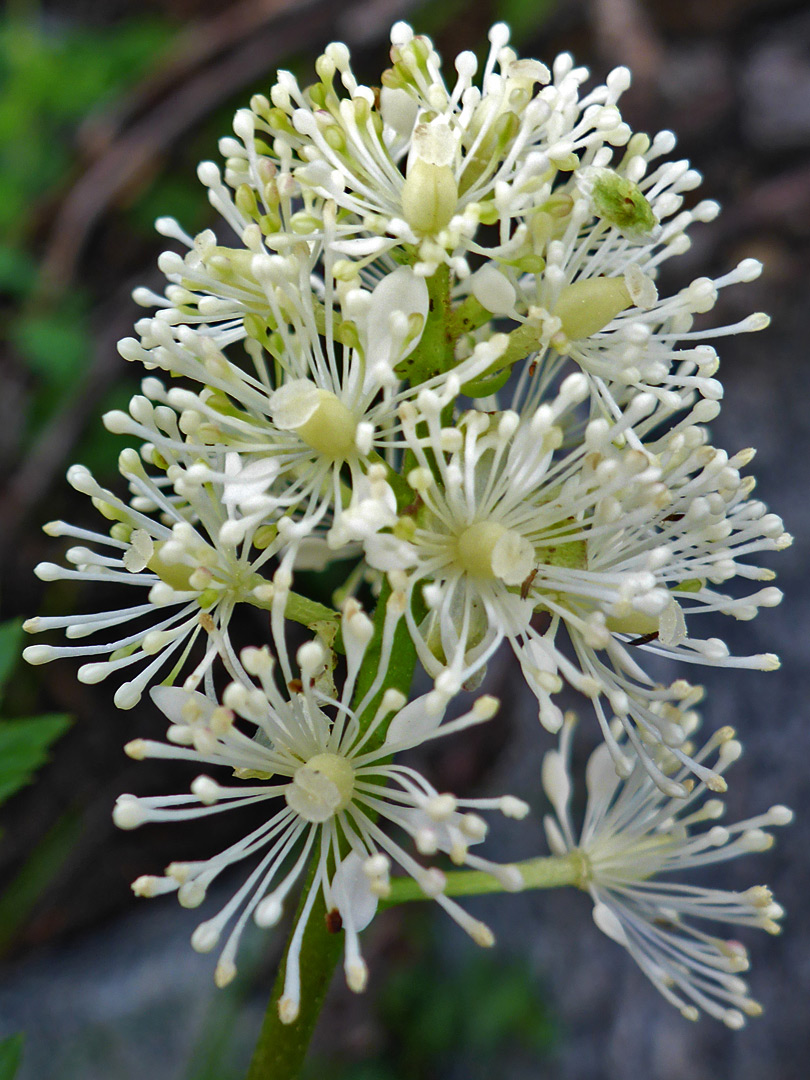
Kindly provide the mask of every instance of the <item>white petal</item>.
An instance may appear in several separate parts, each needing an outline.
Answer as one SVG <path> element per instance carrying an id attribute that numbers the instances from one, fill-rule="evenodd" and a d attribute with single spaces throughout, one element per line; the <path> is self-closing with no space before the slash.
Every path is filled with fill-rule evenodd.
<path id="1" fill-rule="evenodd" d="M 612 797 L 620 781 L 612 758 L 606 744 L 602 743 L 590 755 L 586 768 L 586 785 L 589 799 L 607 805 Z"/>
<path id="2" fill-rule="evenodd" d="M 426 320 L 429 300 L 427 287 L 424 278 L 416 276 L 410 267 L 401 267 L 383 278 L 373 291 L 365 325 L 366 367 L 371 370 L 378 364 L 392 367 L 409 354 L 418 342 L 419 338 L 415 337 L 402 349 L 398 344 L 395 351 L 391 320 L 392 314 L 396 312 L 408 317 L 416 313 Z"/>
<path id="3" fill-rule="evenodd" d="M 388 729 L 383 747 L 389 748 L 394 746 L 398 748 L 413 747 L 431 738 L 439 727 L 444 712 L 435 713 L 425 706 L 429 695 L 423 695 L 408 704 L 395 716 Z"/>
<path id="4" fill-rule="evenodd" d="M 670 646 L 676 646 L 687 639 L 687 629 L 684 614 L 678 602 L 673 598 L 671 602 L 662 613 L 659 620 L 659 638 L 662 644 Z"/>
<path id="5" fill-rule="evenodd" d="M 609 937 L 624 947 L 628 948 L 628 941 L 625 932 L 619 919 L 610 907 L 599 901 L 593 908 L 593 919 L 599 929 Z"/>
<path id="6" fill-rule="evenodd" d="M 369 879 L 363 869 L 364 861 L 354 852 L 350 852 L 341 862 L 332 880 L 332 891 L 335 903 L 344 922 L 351 925 L 355 932 L 360 932 L 370 923 L 376 912 L 378 899 L 371 891 Z"/>
<path id="7" fill-rule="evenodd" d="M 511 530 L 507 530 L 498 540 L 492 549 L 491 562 L 493 573 L 508 585 L 519 585 L 526 579 L 531 572 L 535 564 L 535 553 L 531 544 L 523 537 Z"/>
<path id="8" fill-rule="evenodd" d="M 567 855 L 569 852 L 568 846 L 556 821 L 551 815 L 546 815 L 543 820 L 543 823 L 549 848 L 554 855 Z"/>
<path id="9" fill-rule="evenodd" d="M 207 722 L 211 717 L 218 704 L 199 692 L 185 690 L 181 687 L 175 686 L 158 686 L 150 688 L 150 696 L 156 705 L 173 724 L 184 726 L 188 723 L 191 716 Z"/>
<path id="10" fill-rule="evenodd" d="M 561 754 L 555 750 L 550 750 L 544 756 L 542 766 L 542 785 L 546 794 L 559 816 L 565 816 L 567 807 L 571 792 L 571 785 L 566 766 Z"/>
<path id="11" fill-rule="evenodd" d="M 365 543 L 366 557 L 369 565 L 378 570 L 387 571 L 404 569 L 417 565 L 418 558 L 412 546 L 406 542 L 388 534 L 381 535 L 377 534 L 369 538 Z"/>
<path id="12" fill-rule="evenodd" d="M 475 298 L 490 312 L 504 315 L 509 314 L 515 309 L 516 294 L 515 289 L 504 274 L 491 264 L 486 264 L 471 278 L 471 290 Z"/>
<path id="13" fill-rule="evenodd" d="M 317 386 L 308 379 L 296 379 L 285 383 L 272 393 L 268 403 L 272 419 L 276 426 L 284 430 L 295 430 L 305 424 L 315 412 L 320 402 L 321 395 Z"/>

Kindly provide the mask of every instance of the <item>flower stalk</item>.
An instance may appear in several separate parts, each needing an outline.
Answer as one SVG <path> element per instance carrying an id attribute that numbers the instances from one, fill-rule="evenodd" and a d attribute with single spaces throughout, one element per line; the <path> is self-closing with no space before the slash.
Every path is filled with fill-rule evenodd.
<path id="1" fill-rule="evenodd" d="M 343 947 L 340 933 L 330 933 L 327 923 L 327 913 L 323 898 L 319 894 L 307 921 L 300 953 L 301 1007 L 297 1020 L 291 1024 L 283 1024 L 279 1016 L 278 1003 L 284 991 L 287 962 L 285 950 L 245 1080 L 294 1080 L 300 1075 L 334 971 L 340 959 Z M 298 921 L 309 890 L 305 885 L 294 924 Z"/>
<path id="2" fill-rule="evenodd" d="M 583 875 L 582 856 L 575 851 L 563 856 L 538 857 L 513 864 L 519 871 L 524 883 L 523 890 L 556 888 L 570 886 L 579 886 Z M 446 875 L 445 896 L 474 896 L 505 892 L 504 886 L 495 876 L 483 871 L 468 870 L 451 872 Z M 386 907 L 426 898 L 412 880 L 402 877 L 392 881 L 391 893 L 385 902 Z"/>
<path id="3" fill-rule="evenodd" d="M 294 1023 L 282 1023 L 279 1006 L 285 992 L 287 961 L 291 940 L 286 945 L 247 1075 L 245 1080 L 293 1080 L 300 1075 L 333 975 L 344 949 L 343 934 L 330 920 L 322 892 L 318 892 L 308 916 L 304 916 L 318 859 L 317 852 L 312 859 L 292 925 L 291 938 L 303 917 L 304 931 L 299 956 L 300 984 L 300 1009 Z M 369 728 L 385 690 L 398 690 L 407 695 L 416 665 L 416 654 L 406 635 L 400 634 L 390 661 L 384 685 L 358 720 L 361 733 Z M 379 598 L 374 617 L 375 631 L 366 654 L 370 663 L 361 673 L 355 693 L 355 702 L 361 702 L 370 686 L 383 643 L 386 609 L 391 597 L 391 590 L 387 585 Z M 382 730 L 373 734 L 370 744 L 381 745 L 386 732 Z"/>

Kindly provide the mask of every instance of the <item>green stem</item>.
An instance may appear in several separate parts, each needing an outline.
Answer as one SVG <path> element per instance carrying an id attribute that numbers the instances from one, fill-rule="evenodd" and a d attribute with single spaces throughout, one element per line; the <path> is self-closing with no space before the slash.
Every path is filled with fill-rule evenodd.
<path id="1" fill-rule="evenodd" d="M 505 351 L 497 361 L 498 367 L 507 367 L 535 352 L 540 348 L 541 338 L 541 332 L 539 326 L 530 320 L 508 333 L 509 343 Z"/>
<path id="2" fill-rule="evenodd" d="M 524 880 L 524 889 L 542 889 L 576 885 L 580 886 L 583 879 L 583 862 L 581 854 L 576 850 L 565 856 L 541 857 L 514 864 L 520 870 Z M 491 874 L 481 871 L 453 871 L 446 874 L 446 886 L 442 893 L 448 896 L 470 896 L 505 892 L 503 884 Z M 392 906 L 400 903 L 428 899 L 414 879 L 402 877 L 392 880 L 390 894 L 384 902 L 385 906 Z"/>
<path id="3" fill-rule="evenodd" d="M 395 369 L 400 378 L 407 379 L 413 387 L 430 379 L 454 366 L 453 342 L 448 330 L 448 323 L 451 310 L 450 281 L 449 267 L 442 266 L 426 281 L 429 295 L 429 307 L 425 326 L 417 346 Z"/>
<path id="4" fill-rule="evenodd" d="M 334 623 L 336 630 L 340 626 L 340 616 L 338 612 L 331 608 L 294 592 L 290 592 L 285 609 L 285 618 L 309 627 L 319 623 Z M 270 604 L 255 604 L 258 606 L 270 608 Z"/>
<path id="5" fill-rule="evenodd" d="M 329 931 L 323 895 L 319 892 L 306 924 L 299 956 L 301 985 L 299 1015 L 292 1024 L 281 1024 L 278 1013 L 278 1002 L 283 994 L 287 952 L 279 970 L 246 1080 L 295 1080 L 300 1074 L 334 970 L 343 952 L 343 934 Z M 385 688 L 396 688 L 407 694 L 416 664 L 416 653 L 403 622 L 397 628 L 393 650 L 383 687 L 359 718 L 361 732 L 371 723 Z M 391 589 L 385 583 L 374 616 L 375 635 L 369 645 L 355 694 L 355 702 L 359 702 L 371 685 L 379 661 L 386 605 Z M 293 926 L 297 924 L 314 875 L 316 862 L 320 855 L 316 851 L 312 860 Z M 382 744 L 385 731 L 377 731 L 370 740 L 369 748 Z"/>
<path id="6" fill-rule="evenodd" d="M 293 1024 L 282 1024 L 279 1018 L 277 1004 L 283 992 L 286 970 L 286 952 L 279 969 L 273 991 L 247 1075 L 246 1080 L 296 1080 L 300 1075 L 331 979 L 343 949 L 342 935 L 328 932 L 326 921 L 326 912 L 322 894 L 318 895 L 306 925 L 300 955 L 301 999 L 299 1016 Z M 303 889 L 294 925 L 300 915 L 302 906 L 308 892 L 308 882 Z"/>

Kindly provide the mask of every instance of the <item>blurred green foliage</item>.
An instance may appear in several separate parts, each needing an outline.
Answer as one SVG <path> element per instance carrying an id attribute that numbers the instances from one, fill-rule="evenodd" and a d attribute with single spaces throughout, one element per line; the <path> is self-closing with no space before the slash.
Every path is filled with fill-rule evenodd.
<path id="1" fill-rule="evenodd" d="M 496 0 L 494 12 L 496 18 L 508 23 L 512 31 L 512 43 L 518 44 L 541 28 L 546 20 L 558 5 L 559 0 Z"/>
<path id="2" fill-rule="evenodd" d="M 6 887 L 0 897 L 0 954 L 4 952 L 18 930 L 29 918 L 32 908 L 69 854 L 80 830 L 80 820 L 76 812 L 71 810 L 61 816 L 30 853 L 18 874 Z M 62 714 L 45 714 L 38 716 L 0 720 L 0 806 L 34 779 L 34 775 L 48 760 L 50 747 L 63 735 L 72 722 L 71 718 Z M 7 687 L 21 658 L 22 641 L 24 636 L 20 620 L 11 620 L 0 625 L 0 703 L 4 700 Z M 0 1080 L 14 1072 L 4 1073 L 3 1058 L 5 1043 L 0 1043 Z"/>
<path id="3" fill-rule="evenodd" d="M 0 290 L 11 302 L 1 316 L 3 336 L 9 341 L 32 378 L 22 449 L 54 412 L 77 377 L 87 367 L 94 347 L 89 314 L 93 302 L 84 290 L 73 288 L 67 296 L 47 299 L 39 295 L 33 234 L 48 221 L 49 207 L 78 171 L 77 131 L 84 120 L 97 113 L 150 70 L 165 51 L 174 31 L 168 21 L 142 17 L 116 23 L 114 29 L 63 22 L 56 16 L 42 17 L 35 3 L 16 1 L 0 17 Z"/>
<path id="4" fill-rule="evenodd" d="M 0 804 L 6 801 L 23 786 L 31 781 L 36 770 L 46 762 L 49 746 L 62 735 L 70 724 L 70 718 L 64 715 L 49 714 L 40 716 L 9 720 L 0 719 Z M 6 685 L 20 656 L 23 633 L 20 621 L 14 620 L 0 625 L 0 701 Z"/>
<path id="5" fill-rule="evenodd" d="M 512 31 L 511 41 L 513 45 L 517 45 L 541 29 L 546 20 L 558 5 L 559 0 L 493 0 L 490 9 L 492 22 L 501 21 L 508 23 Z M 432 36 L 448 32 L 458 21 L 469 17 L 473 4 L 468 0 L 431 0 L 424 6 L 405 16 L 417 33 Z M 487 56 L 488 44 L 482 34 L 482 39 L 476 51 L 480 61 Z"/>
<path id="6" fill-rule="evenodd" d="M 134 83 L 151 67 L 170 39 L 171 29 L 165 22 L 141 18 L 116 24 L 114 32 L 104 27 L 89 27 L 36 17 L 36 5 L 18 3 L 0 19 L 0 234 L 6 234 L 6 244 L 19 242 L 36 198 L 61 185 L 73 170 L 75 129 L 78 123 L 116 96 L 125 87 Z"/>
<path id="7" fill-rule="evenodd" d="M 16 1034 L 0 1041 L 0 1080 L 13 1080 L 21 1061 L 24 1038 L 22 1034 Z"/>

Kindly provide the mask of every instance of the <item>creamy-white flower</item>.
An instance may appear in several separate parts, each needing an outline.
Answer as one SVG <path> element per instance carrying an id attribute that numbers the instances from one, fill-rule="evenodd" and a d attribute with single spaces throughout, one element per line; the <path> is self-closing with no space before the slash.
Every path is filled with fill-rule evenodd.
<path id="1" fill-rule="evenodd" d="M 657 781 L 673 795 L 675 785 L 658 770 L 647 746 L 662 741 L 686 762 L 680 747 L 693 724 L 691 709 L 702 693 L 680 678 L 669 686 L 657 684 L 637 662 L 643 649 L 690 662 L 770 670 L 779 664 L 772 654 L 733 658 L 721 639 L 696 637 L 695 616 L 716 610 L 745 620 L 780 601 L 782 593 L 770 586 L 737 598 L 715 588 L 735 578 L 771 580 L 773 573 L 747 563 L 751 553 L 780 549 L 790 542 L 778 517 L 749 497 L 753 485 L 738 472 L 753 456 L 748 450 L 732 458 L 706 444 L 706 432 L 686 418 L 662 437 L 646 439 L 643 450 L 630 447 L 648 435 L 655 398 L 639 394 L 616 423 L 591 420 L 580 440 L 564 445 L 565 431 L 577 424 L 577 408 L 589 391 L 584 375 L 572 375 L 532 414 L 467 412 L 450 428 L 441 424 L 446 401 L 427 390 L 402 411 L 403 432 L 416 465 L 407 477 L 418 498 L 391 531 L 369 536 L 365 543 L 369 564 L 405 582 L 410 596 L 422 596 L 429 612 L 420 622 L 409 603 L 405 616 L 424 667 L 436 677 L 436 686 L 452 695 L 482 667 L 504 638 L 508 639 L 539 702 L 541 721 L 551 730 L 557 730 L 563 716 L 552 698 L 566 680 L 591 699 L 618 769 L 625 773 L 633 767 L 610 733 L 610 718 L 620 717 L 630 743 Z M 556 640 L 563 628 L 573 646 L 576 664 Z M 697 774 L 722 787 L 722 781 L 693 762 Z"/>
<path id="2" fill-rule="evenodd" d="M 119 797 L 114 813 L 116 824 L 125 829 L 152 822 L 198 818 L 259 803 L 270 803 L 267 820 L 223 851 L 201 861 L 171 864 L 163 877 L 143 876 L 132 884 L 136 894 L 149 897 L 177 890 L 179 903 L 192 908 L 202 903 L 210 885 L 225 868 L 252 856 L 257 866 L 220 912 L 197 927 L 191 939 L 195 949 L 206 952 L 217 946 L 225 929 L 232 925 L 216 967 L 216 984 L 225 986 L 236 974 L 235 958 L 242 930 L 251 915 L 260 926 L 272 926 L 281 916 L 283 903 L 312 856 L 316 867 L 288 950 L 285 985 L 278 1009 L 283 1022 L 294 1022 L 301 1004 L 298 959 L 305 926 L 319 894 L 329 911 L 337 910 L 345 936 L 345 974 L 351 990 L 363 991 L 367 975 L 357 936 L 374 915 L 378 897 L 388 895 L 392 864 L 406 871 L 480 946 L 493 944 L 491 930 L 443 893 L 445 877 L 439 867 L 423 865 L 388 832 L 390 825 L 409 836 L 422 856 L 446 853 L 454 863 L 483 869 L 495 875 L 507 890 L 522 887 L 518 869 L 493 863 L 469 850 L 487 834 L 479 810 L 499 810 L 511 817 L 523 815 L 529 807 L 510 797 L 463 800 L 439 792 L 413 768 L 390 761 L 395 753 L 489 719 L 498 709 L 494 698 L 482 697 L 460 718 L 443 722 L 443 702 L 433 693 L 410 702 L 397 690 L 386 690 L 372 718 L 364 717 L 384 684 L 403 599 L 394 593 L 388 602 L 378 673 L 357 702 L 352 704 L 373 626 L 354 600 L 345 605 L 341 627 L 348 669 L 338 699 L 318 687 L 329 653 L 316 641 L 298 649 L 296 671 L 288 657 L 283 630 L 283 599 L 273 604 L 274 659 L 267 647 L 242 651 L 242 679 L 225 690 L 222 705 L 204 695 L 170 687 L 154 687 L 151 697 L 171 721 L 167 743 L 137 740 L 126 746 L 134 759 L 169 758 L 229 769 L 239 783 L 221 782 L 206 774 L 194 780 L 190 795 Z"/>
<path id="3" fill-rule="evenodd" d="M 179 426 L 190 441 L 226 453 L 227 467 L 203 454 L 196 474 L 221 487 L 224 504 L 234 511 L 225 526 L 222 542 L 238 543 L 250 528 L 275 524 L 282 514 L 306 524 L 311 532 L 323 521 L 322 536 L 334 551 L 390 522 L 391 509 L 379 516 L 379 508 L 396 502 L 390 489 L 378 498 L 376 512 L 364 494 L 371 483 L 379 494 L 385 482 L 385 463 L 393 464 L 400 439 L 397 407 L 416 393 L 400 380 L 396 370 L 418 344 L 428 312 L 428 290 L 408 266 L 390 270 L 369 292 L 357 282 L 346 288 L 332 274 L 334 255 L 325 254 L 325 277 L 315 292 L 312 281 L 313 264 L 307 249 L 299 247 L 285 256 L 256 255 L 251 270 L 264 291 L 264 316 L 250 325 L 245 347 L 253 362 L 255 376 L 229 360 L 213 336 L 200 327 L 174 326 L 159 318 L 141 321 L 141 340 L 127 339 L 118 346 L 125 357 L 205 384 L 201 392 L 149 379 L 149 394 L 180 412 Z M 484 342 L 449 375 L 438 374 L 425 384 L 436 388 L 455 387 L 485 370 L 498 353 L 491 342 Z"/>
<path id="4" fill-rule="evenodd" d="M 578 853 L 581 859 L 580 887 L 588 891 L 594 902 L 594 921 L 602 931 L 627 950 L 659 992 L 688 1019 L 696 1020 L 702 1010 L 735 1029 L 743 1026 L 746 1016 L 759 1016 L 761 1009 L 738 974 L 748 968 L 747 950 L 737 939 L 725 940 L 701 928 L 704 921 L 760 928 L 776 935 L 782 910 L 766 887 L 758 885 L 741 892 L 695 885 L 667 875 L 680 874 L 768 848 L 774 841 L 766 829 L 790 823 L 793 814 L 785 806 L 775 806 L 762 814 L 734 824 L 717 825 L 725 810 L 722 800 L 708 797 L 704 783 L 694 785 L 678 761 L 662 747 L 656 751 L 661 768 L 688 787 L 685 798 L 668 799 L 652 781 L 638 762 L 627 779 L 619 779 L 604 744 L 596 749 L 587 765 L 588 798 L 582 829 L 577 837 L 570 810 L 572 783 L 569 775 L 572 721 L 563 726 L 559 749 L 548 752 L 543 763 L 543 784 L 556 816 L 545 818 L 549 844 L 556 854 Z M 731 728 L 722 728 L 694 755 L 698 762 L 717 755 L 711 771 L 722 774 L 742 752 Z"/>
<path id="5" fill-rule="evenodd" d="M 287 563 L 292 562 L 302 528 L 283 518 L 271 535 L 257 530 L 255 521 L 244 529 L 235 512 L 224 504 L 222 485 L 201 484 L 199 470 L 207 477 L 209 469 L 197 461 L 197 450 L 183 441 L 174 412 L 162 405 L 155 409 L 145 396 L 134 397 L 130 405 L 131 415 L 119 413 L 110 416 L 110 427 L 119 431 L 128 421 L 153 436 L 142 452 L 165 475 L 150 476 L 135 449 L 124 450 L 119 457 L 119 469 L 132 490 L 129 502 L 100 485 L 85 466 L 73 465 L 67 477 L 74 489 L 88 496 L 110 524 L 108 533 L 80 528 L 59 520 L 45 525 L 48 535 L 69 537 L 93 545 L 72 547 L 66 553 L 68 568 L 49 562 L 39 564 L 35 572 L 41 580 L 93 581 L 135 587 L 140 595 L 117 609 L 82 615 L 35 617 L 24 623 L 30 633 L 62 628 L 71 640 L 101 634 L 107 639 L 90 644 L 58 646 L 39 644 L 24 649 L 25 660 L 37 665 L 60 657 L 95 658 L 78 669 L 80 682 L 95 683 L 135 665 L 142 665 L 137 675 L 119 686 L 113 699 L 119 708 L 131 708 L 139 701 L 144 689 L 173 658 L 176 674 L 182 670 L 200 637 L 205 640 L 203 654 L 185 680 L 189 689 L 210 678 L 212 664 L 219 654 L 230 667 L 234 658 L 227 629 L 235 607 L 241 603 L 268 608 L 274 589 L 263 571 L 271 558 L 285 546 Z M 237 522 L 238 539 L 221 538 L 225 525 Z"/>
<path id="6" fill-rule="evenodd" d="M 335 201 L 347 234 L 336 241 L 336 249 L 349 258 L 368 261 L 396 248 L 415 251 L 417 272 L 429 276 L 444 263 L 461 279 L 469 276 L 468 252 L 506 260 L 522 255 L 528 233 L 527 218 L 544 205 L 549 174 L 572 169 L 589 146 L 624 145 L 631 135 L 615 104 L 630 80 L 625 68 L 616 70 L 605 83 L 579 99 L 579 87 L 588 74 L 565 55 L 556 59 L 553 72 L 536 60 L 521 60 L 508 45 L 509 30 L 503 23 L 491 27 L 490 50 L 477 87 L 477 60 L 470 51 L 456 57 L 452 87 L 445 84 L 439 56 L 428 38 L 416 36 L 406 23 L 397 23 L 391 31 L 393 66 L 383 74 L 380 95 L 355 80 L 347 47 L 333 42 L 315 64 L 320 82 L 302 90 L 290 72 L 281 72 L 268 97 L 255 95 L 248 110 L 239 110 L 233 126 L 237 138 L 224 140 L 221 148 L 227 157 L 226 180 L 230 188 L 248 190 L 257 203 L 265 185 L 259 177 L 272 173 L 294 180 L 307 203 L 293 223 L 302 235 L 322 236 L 319 202 Z M 498 225 L 495 243 L 480 239 L 480 225 Z M 265 226 L 274 241 L 275 218 Z M 234 200 L 222 193 L 220 180 L 216 198 Z"/>

